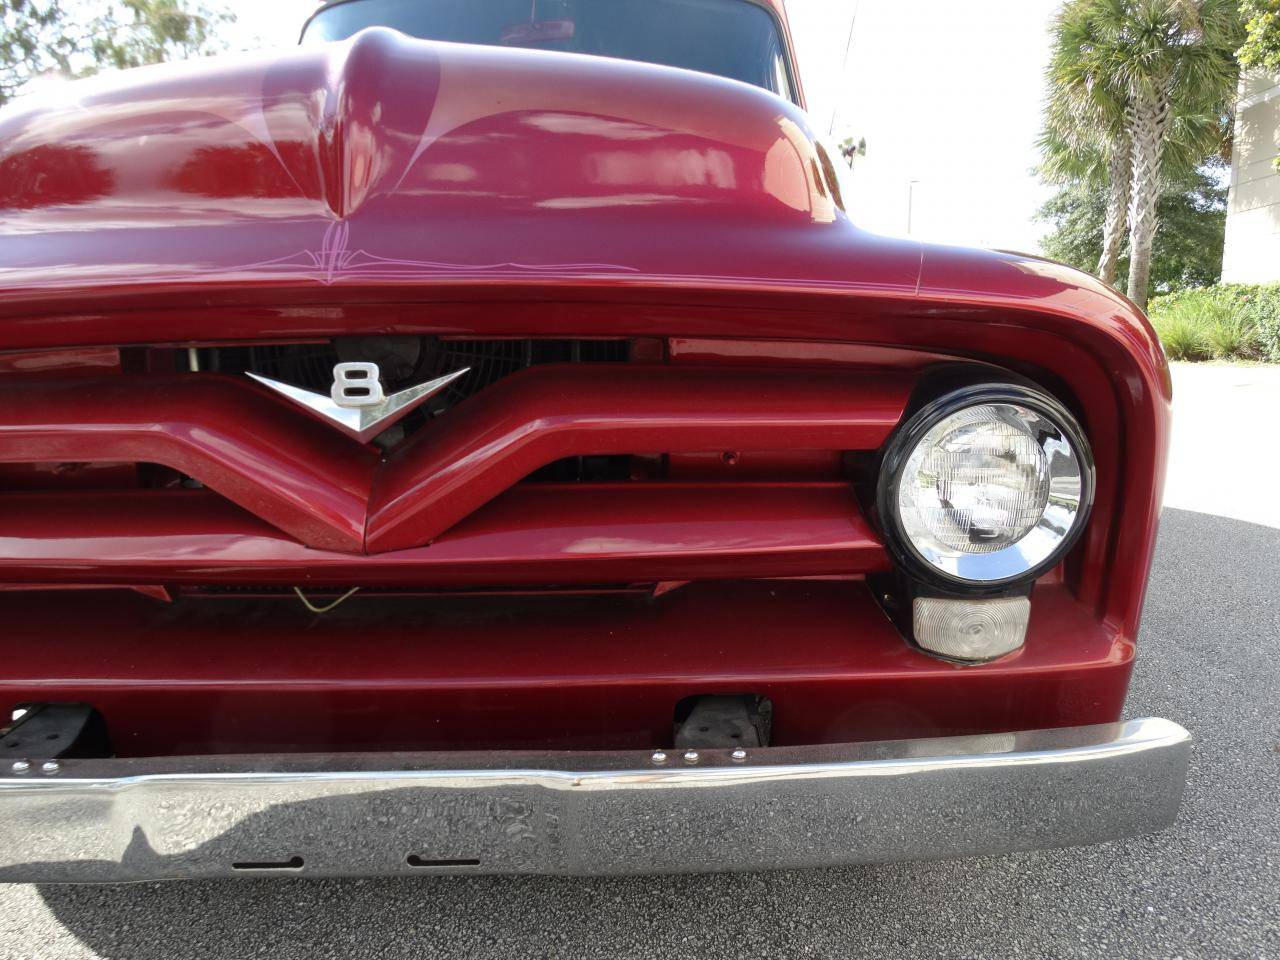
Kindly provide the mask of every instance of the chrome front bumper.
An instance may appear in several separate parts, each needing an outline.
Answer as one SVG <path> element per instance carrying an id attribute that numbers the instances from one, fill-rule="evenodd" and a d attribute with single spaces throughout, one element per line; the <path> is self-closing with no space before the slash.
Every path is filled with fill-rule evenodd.
<path id="1" fill-rule="evenodd" d="M 1159 718 L 1115 724 L 995 735 L 749 751 L 744 760 L 714 749 L 687 760 L 682 753 L 503 753 L 258 756 L 64 761 L 46 772 L 36 763 L 26 772 L 0 771 L 0 881 L 53 882 L 280 875 L 331 876 L 449 873 L 634 874 L 828 866 L 989 854 L 1103 841 L 1160 830 L 1176 817 L 1184 786 L 1190 737 L 1179 725 Z"/>

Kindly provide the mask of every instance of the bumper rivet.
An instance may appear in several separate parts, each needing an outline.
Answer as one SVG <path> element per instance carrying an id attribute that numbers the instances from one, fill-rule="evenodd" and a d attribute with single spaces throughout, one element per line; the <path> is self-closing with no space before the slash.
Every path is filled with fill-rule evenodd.
<path id="1" fill-rule="evenodd" d="M 57 761 L 51 760 L 43 763 L 41 768 L 44 773 L 57 773 L 60 769 L 60 765 Z"/>
<path id="2" fill-rule="evenodd" d="M 699 754 L 694 750 L 688 750 L 683 755 L 683 759 L 688 763 L 697 763 L 699 759 Z"/>
<path id="3" fill-rule="evenodd" d="M 731 754 L 731 758 L 735 761 L 744 761 L 747 756 L 746 750 L 742 748 L 735 748 Z"/>
<path id="4" fill-rule="evenodd" d="M 662 751 L 655 751 L 651 756 L 652 763 L 661 764 L 666 762 L 668 756 Z"/>
<path id="5" fill-rule="evenodd" d="M 30 763 L 24 760 L 20 760 L 13 763 L 11 769 L 13 773 L 21 774 L 29 771 L 30 767 Z"/>

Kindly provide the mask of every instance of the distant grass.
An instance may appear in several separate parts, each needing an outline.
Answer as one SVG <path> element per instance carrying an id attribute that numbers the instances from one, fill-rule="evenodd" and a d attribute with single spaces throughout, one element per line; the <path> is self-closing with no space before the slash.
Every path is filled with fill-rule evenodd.
<path id="1" fill-rule="evenodd" d="M 1194 361 L 1209 359 L 1212 355 L 1206 330 L 1190 317 L 1181 312 L 1172 312 L 1156 321 L 1152 320 L 1167 355 L 1171 360 Z"/>
<path id="2" fill-rule="evenodd" d="M 1189 289 L 1152 299 L 1149 311 L 1151 320 L 1170 359 L 1188 361 L 1223 360 L 1280 362 L 1280 284 L 1263 285 L 1220 284 L 1212 287 Z"/>

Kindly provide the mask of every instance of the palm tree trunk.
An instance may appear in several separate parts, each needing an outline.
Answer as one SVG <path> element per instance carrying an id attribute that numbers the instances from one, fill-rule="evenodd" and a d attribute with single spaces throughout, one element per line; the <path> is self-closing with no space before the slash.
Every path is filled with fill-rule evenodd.
<path id="1" fill-rule="evenodd" d="M 1107 284 L 1114 285 L 1117 266 L 1128 223 L 1128 210 L 1131 192 L 1132 162 L 1132 142 L 1126 131 L 1112 146 L 1108 162 L 1108 199 L 1104 225 L 1102 251 L 1097 270 L 1098 276 Z"/>
<path id="2" fill-rule="evenodd" d="M 1171 112 L 1170 96 L 1166 95 L 1134 97 L 1126 111 L 1132 146 L 1132 192 L 1129 203 L 1130 263 L 1128 282 L 1128 297 L 1142 308 L 1146 308 L 1154 238 L 1158 227 L 1157 204 L 1160 193 L 1164 138 Z"/>

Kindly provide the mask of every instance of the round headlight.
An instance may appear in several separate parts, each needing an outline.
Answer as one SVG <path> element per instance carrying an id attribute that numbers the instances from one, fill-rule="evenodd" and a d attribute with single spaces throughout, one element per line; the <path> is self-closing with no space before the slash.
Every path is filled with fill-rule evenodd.
<path id="1" fill-rule="evenodd" d="M 905 565 L 927 578 L 953 585 L 997 585 L 1033 577 L 1057 561 L 1082 530 L 1092 495 L 1092 465 L 1085 439 L 1069 413 L 1050 397 L 1019 387 L 992 385 L 962 389 L 927 405 L 905 424 L 887 450 L 880 477 L 879 508 L 890 545 Z"/>

